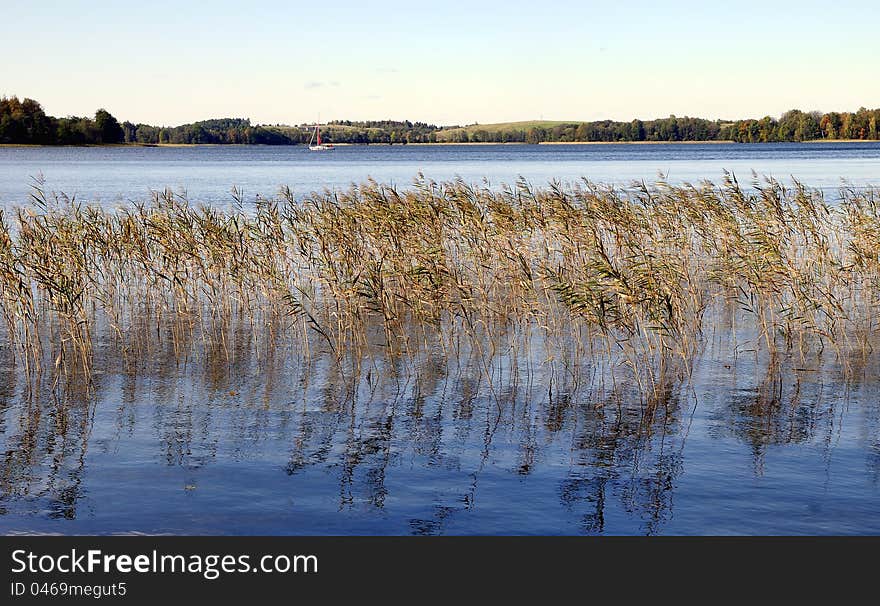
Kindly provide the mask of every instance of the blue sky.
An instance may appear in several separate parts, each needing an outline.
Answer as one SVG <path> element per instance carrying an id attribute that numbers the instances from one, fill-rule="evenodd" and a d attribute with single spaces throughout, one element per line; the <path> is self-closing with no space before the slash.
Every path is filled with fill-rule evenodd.
<path id="1" fill-rule="evenodd" d="M 5 59 L 0 65 L 0 94 L 36 97 L 52 115 L 89 115 L 102 106 L 121 119 L 171 125 L 211 117 L 248 117 L 258 123 L 297 123 L 333 119 L 411 119 L 443 124 L 538 119 L 646 119 L 674 114 L 717 118 L 777 115 L 788 109 L 854 110 L 861 106 L 880 107 L 880 80 L 876 76 L 880 39 L 874 31 L 880 16 L 879 2 L 840 0 L 836 2 L 795 1 L 661 2 L 457 1 L 426 3 L 394 1 L 254 2 L 110 2 L 96 1 L 34 2 L 3 0 L 0 41 Z"/>

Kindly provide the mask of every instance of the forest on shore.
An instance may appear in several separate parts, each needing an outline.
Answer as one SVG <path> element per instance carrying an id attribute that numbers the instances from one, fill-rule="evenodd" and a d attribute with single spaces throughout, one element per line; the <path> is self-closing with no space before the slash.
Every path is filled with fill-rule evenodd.
<path id="1" fill-rule="evenodd" d="M 791 110 L 776 118 L 727 120 L 672 116 L 652 120 L 572 122 L 518 122 L 486 125 L 440 126 L 419 122 L 385 120 L 379 121 L 336 120 L 322 126 L 322 135 L 328 142 L 359 144 L 468 143 L 623 142 L 733 141 L 738 142 L 792 142 L 822 140 L 879 140 L 880 109 L 861 108 L 854 112 L 807 112 Z M 313 126 L 255 125 L 247 118 L 211 119 L 172 127 L 120 122 L 105 109 L 99 109 L 93 117 L 54 117 L 46 114 L 39 102 L 28 98 L 20 99 L 14 96 L 0 98 L 0 144 L 84 145 L 95 144 L 249 144 L 292 145 L 308 143 Z"/>

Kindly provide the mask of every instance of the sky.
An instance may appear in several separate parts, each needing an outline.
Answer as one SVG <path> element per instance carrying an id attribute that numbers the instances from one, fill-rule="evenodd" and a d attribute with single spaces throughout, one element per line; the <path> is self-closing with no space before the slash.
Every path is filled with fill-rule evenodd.
<path id="1" fill-rule="evenodd" d="M 336 119 L 406 119 L 444 125 L 542 119 L 571 120 L 631 119 L 689 115 L 713 119 L 776 116 L 789 109 L 853 111 L 861 107 L 880 108 L 880 78 L 876 77 L 880 38 L 875 31 L 880 14 L 877 0 L 676 2 L 513 0 L 423 2 L 350 0 L 197 2 L 156 0 L 135 2 L 0 0 L 0 50 L 0 95 L 36 98 L 50 115 L 91 115 L 101 106 L 121 120 L 168 126 L 214 117 L 246 117 L 259 124 L 295 124 Z"/>

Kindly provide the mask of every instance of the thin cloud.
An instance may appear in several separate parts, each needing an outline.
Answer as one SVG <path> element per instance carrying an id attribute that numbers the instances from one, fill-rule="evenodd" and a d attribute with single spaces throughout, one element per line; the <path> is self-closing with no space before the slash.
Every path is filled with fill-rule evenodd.
<path id="1" fill-rule="evenodd" d="M 304 88 L 309 89 L 313 89 L 325 87 L 337 87 L 341 84 L 337 81 L 310 81 L 305 83 Z"/>

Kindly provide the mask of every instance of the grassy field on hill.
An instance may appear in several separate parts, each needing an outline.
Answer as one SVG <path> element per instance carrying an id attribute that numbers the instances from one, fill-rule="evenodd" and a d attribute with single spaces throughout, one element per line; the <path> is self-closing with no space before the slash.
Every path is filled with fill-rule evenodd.
<path id="1" fill-rule="evenodd" d="M 526 134 L 531 130 L 538 130 L 549 131 L 558 127 L 576 127 L 581 123 L 577 121 L 532 120 L 528 121 L 507 122 L 487 124 L 475 124 L 462 127 L 446 128 L 437 131 L 436 136 L 438 142 L 461 142 L 466 134 L 468 141 L 490 140 L 483 134 L 494 135 L 508 133 L 516 133 L 520 135 L 517 139 L 525 140 Z"/>

